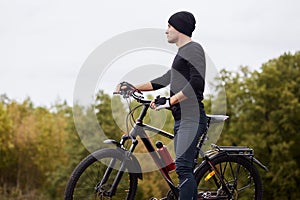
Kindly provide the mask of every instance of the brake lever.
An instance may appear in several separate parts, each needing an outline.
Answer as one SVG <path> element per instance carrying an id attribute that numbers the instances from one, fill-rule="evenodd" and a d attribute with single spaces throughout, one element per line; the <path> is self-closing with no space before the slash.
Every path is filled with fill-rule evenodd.
<path id="1" fill-rule="evenodd" d="M 137 100 L 145 99 L 144 98 L 143 93 L 141 91 L 137 90 L 135 90 L 132 94 L 133 97 Z M 139 94 L 141 95 L 137 95 L 136 92 Z"/>

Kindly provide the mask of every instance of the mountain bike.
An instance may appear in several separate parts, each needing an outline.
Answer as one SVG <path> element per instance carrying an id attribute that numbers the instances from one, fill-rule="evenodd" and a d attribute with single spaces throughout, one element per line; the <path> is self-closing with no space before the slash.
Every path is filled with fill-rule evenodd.
<path id="1" fill-rule="evenodd" d="M 179 189 L 174 183 L 169 174 L 170 170 L 170 166 L 174 166 L 174 163 L 168 163 L 162 153 L 155 149 L 146 131 L 154 132 L 166 138 L 173 139 L 174 135 L 162 130 L 144 123 L 143 120 L 150 106 L 151 101 L 144 99 L 142 92 L 123 89 L 118 93 L 125 99 L 132 97 L 140 104 L 129 111 L 128 116 L 132 116 L 138 107 L 143 107 L 130 132 L 122 136 L 120 141 L 110 139 L 103 141 L 116 147 L 113 148 L 106 148 L 95 151 L 89 155 L 79 163 L 72 173 L 65 190 L 65 200 L 89 199 L 123 199 L 130 200 L 135 199 L 139 179 L 143 179 L 143 175 L 140 163 L 133 153 L 138 143 L 138 138 L 142 141 L 152 159 L 148 162 L 154 162 L 158 168 L 163 178 L 170 189 L 163 199 L 172 200 L 178 199 L 179 193 Z M 212 149 L 204 152 L 201 149 L 207 138 L 209 126 L 213 123 L 219 123 L 224 121 L 229 117 L 224 115 L 207 115 L 207 128 L 200 138 L 197 147 L 197 155 L 195 158 L 195 167 L 194 172 L 198 187 L 198 199 L 254 199 L 258 200 L 262 199 L 263 191 L 263 186 L 257 166 L 265 170 L 269 170 L 259 160 L 255 158 L 253 149 L 247 147 L 235 146 L 218 146 L 212 143 Z M 156 147 L 162 147 L 161 143 L 157 142 Z M 125 145 L 126 142 L 130 142 L 130 146 Z M 203 158 L 199 163 L 199 157 Z"/>

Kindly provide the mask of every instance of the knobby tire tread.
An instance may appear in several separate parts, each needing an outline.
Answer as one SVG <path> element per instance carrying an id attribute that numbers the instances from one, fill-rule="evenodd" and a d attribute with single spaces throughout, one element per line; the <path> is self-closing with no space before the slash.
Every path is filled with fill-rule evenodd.
<path id="1" fill-rule="evenodd" d="M 116 158 L 122 160 L 124 155 L 119 151 L 116 149 L 101 149 L 89 155 L 80 162 L 74 170 L 68 182 L 65 192 L 65 200 L 73 200 L 73 193 L 76 186 L 77 182 L 84 171 L 91 165 L 95 162 L 98 161 L 97 158 L 99 159 L 104 158 Z M 135 197 L 137 189 L 138 181 L 137 175 L 133 173 L 129 173 L 129 180 L 130 187 L 126 200 L 133 200 Z"/>

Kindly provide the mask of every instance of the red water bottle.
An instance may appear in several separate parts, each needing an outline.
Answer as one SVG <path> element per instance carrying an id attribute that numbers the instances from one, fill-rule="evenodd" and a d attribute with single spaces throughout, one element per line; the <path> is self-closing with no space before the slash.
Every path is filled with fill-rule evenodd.
<path id="1" fill-rule="evenodd" d="M 166 146 L 162 144 L 163 143 L 159 141 L 157 142 L 156 143 L 156 147 L 158 148 L 157 151 L 159 154 L 163 162 L 164 166 L 166 166 L 166 170 L 167 169 L 169 173 L 175 170 L 176 167 L 174 162 L 169 152 L 168 151 Z"/>

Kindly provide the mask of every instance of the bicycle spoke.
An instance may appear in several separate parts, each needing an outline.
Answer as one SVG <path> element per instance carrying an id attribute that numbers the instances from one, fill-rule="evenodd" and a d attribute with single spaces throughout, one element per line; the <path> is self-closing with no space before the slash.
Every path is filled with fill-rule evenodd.
<path id="1" fill-rule="evenodd" d="M 122 199 L 132 199 L 134 198 L 137 186 L 137 178 L 135 174 L 129 174 L 127 171 L 123 172 L 123 175 L 119 182 L 116 186 L 116 188 L 112 189 L 112 185 L 114 184 L 119 169 L 122 164 L 123 159 L 123 154 L 115 150 L 111 149 L 104 149 L 98 151 L 95 156 L 88 156 L 84 161 L 80 163 L 79 167 L 73 172 L 74 182 L 69 182 L 66 192 L 67 199 L 73 200 L 86 199 L 90 200 L 109 199 L 121 200 Z M 127 169 L 125 165 L 125 169 Z"/>
<path id="2" fill-rule="evenodd" d="M 204 170 L 204 167 L 196 178 L 199 182 L 198 189 L 199 199 L 244 199 L 246 200 L 251 199 L 255 199 L 256 191 L 256 184 L 259 184 L 259 194 L 261 195 L 262 192 L 261 187 L 261 183 L 257 171 L 253 174 L 248 170 L 252 170 L 253 166 L 248 161 L 240 160 L 237 158 L 222 158 L 220 157 L 214 165 L 214 166 L 217 171 L 213 174 L 211 168 L 208 164 Z M 219 174 L 225 184 L 224 186 L 216 173 L 220 173 Z M 230 191 L 230 193 L 226 192 L 225 187 Z"/>

